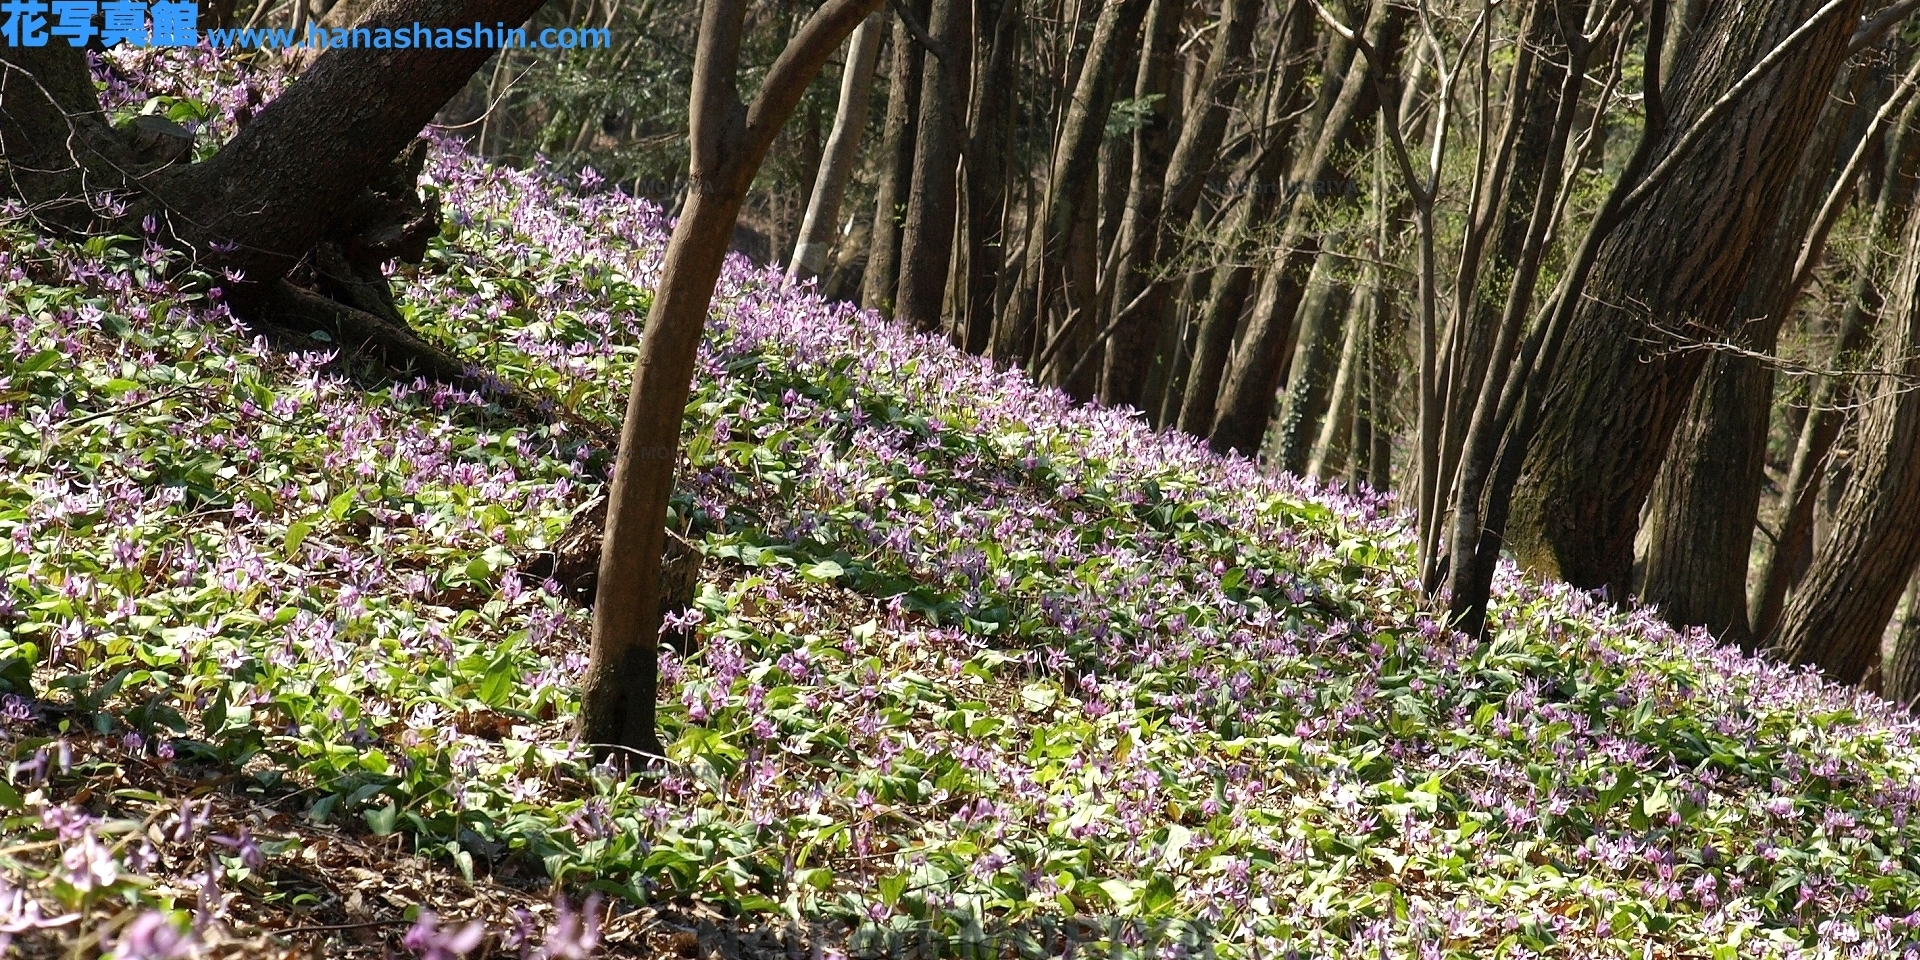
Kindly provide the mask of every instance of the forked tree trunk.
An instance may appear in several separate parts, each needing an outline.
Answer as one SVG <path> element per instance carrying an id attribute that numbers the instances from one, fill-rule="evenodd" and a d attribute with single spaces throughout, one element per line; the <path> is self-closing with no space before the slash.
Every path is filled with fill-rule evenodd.
<path id="1" fill-rule="evenodd" d="M 1808 575 L 1790 598 L 1770 646 L 1792 664 L 1816 664 L 1831 680 L 1858 683 L 1878 655 L 1879 642 L 1920 555 L 1920 457 L 1920 393 L 1912 385 L 1920 375 L 1920 216 L 1908 221 L 1892 311 L 1886 319 L 1880 363 L 1892 376 L 1880 378 L 1862 425 L 1851 480 L 1842 498 L 1832 534 L 1819 547 Z"/>
<path id="2" fill-rule="evenodd" d="M 1542 417 L 1530 441 L 1512 497 L 1508 542 L 1526 568 L 1588 588 L 1607 586 L 1616 598 L 1626 596 L 1639 515 L 1706 355 L 1698 350 L 1665 350 L 1660 345 L 1725 334 L 1734 301 L 1773 222 L 1836 71 L 1845 59 L 1860 2 L 1843 2 L 1832 8 L 1725 116 L 1605 239 L 1564 331 L 1562 356 L 1552 357 Z M 1757 5 L 1728 2 L 1712 3 L 1696 44 L 1682 55 L 1671 102 L 1674 121 L 1654 154 L 1660 158 L 1761 58 L 1807 22 L 1823 5 L 1815 0 Z"/>
<path id="3" fill-rule="evenodd" d="M 1708 360 L 1655 483 L 1650 501 L 1648 553 L 1640 596 L 1676 625 L 1705 625 L 1719 638 L 1751 646 L 1747 600 L 1747 575 L 1762 483 L 1774 382 L 1772 365 L 1751 355 L 1719 352 Z M 1795 283 L 1795 264 L 1834 178 L 1843 136 L 1858 108 L 1860 72 L 1837 80 L 1833 96 L 1802 155 L 1783 210 L 1746 281 L 1734 311 L 1735 340 L 1755 353 L 1770 354 L 1801 290 Z"/>
<path id="4" fill-rule="evenodd" d="M 884 27 L 882 16 L 876 12 L 865 20 L 848 41 L 848 50 L 835 118 L 788 270 L 789 280 L 810 280 L 823 272 L 837 227 L 840 207 L 857 158 L 860 142 L 867 123 L 867 105 Z"/>
<path id="5" fill-rule="evenodd" d="M 658 667 L 659 581 L 667 508 L 678 458 L 640 455 L 634 452 L 677 451 L 697 350 L 740 207 L 773 139 L 833 50 L 878 6 L 881 0 L 829 0 L 806 21 L 769 70 L 751 107 L 741 104 L 736 81 L 747 0 L 704 0 L 690 101 L 690 184 L 687 202 L 672 234 L 644 330 L 621 432 L 602 547 L 589 662 L 583 682 L 578 736 L 602 756 L 619 747 L 651 759 L 661 755 L 655 727 Z"/>

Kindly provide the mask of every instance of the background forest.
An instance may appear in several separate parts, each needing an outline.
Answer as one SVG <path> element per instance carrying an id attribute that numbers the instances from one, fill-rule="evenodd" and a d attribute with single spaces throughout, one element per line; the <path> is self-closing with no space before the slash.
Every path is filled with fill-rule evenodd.
<path id="1" fill-rule="evenodd" d="M 1085 399 L 1142 409 L 1149 422 L 1323 481 L 1390 489 L 1419 519 L 1428 585 L 1456 587 L 1456 611 L 1470 616 L 1491 558 L 1472 531 L 1501 533 L 1525 567 L 1659 605 L 1668 618 L 1908 700 L 1920 680 L 1897 616 L 1920 550 L 1920 480 L 1912 478 L 1905 313 L 1913 296 L 1906 227 L 1920 145 L 1911 135 L 1914 45 L 1904 5 L 1786 4 L 1709 19 L 1700 0 L 1661 11 L 1621 3 L 1379 4 L 1330 8 L 1310 3 L 924 3 L 876 13 L 872 77 L 839 63 L 813 82 L 755 182 L 735 248 L 819 283 L 823 296 L 876 309 Z M 443 117 L 490 159 L 596 173 L 672 210 L 684 193 L 686 100 L 696 23 L 691 11 L 658 3 L 544 7 L 539 22 L 613 24 L 616 50 L 497 58 Z M 752 6 L 743 58 L 749 88 L 812 8 L 802 3 Z M 816 183 L 841 196 L 814 229 L 820 263 L 790 270 Z M 1663 17 L 1658 72 L 1648 71 L 1648 18 Z M 827 157 L 837 123 L 854 134 L 837 167 Z"/>

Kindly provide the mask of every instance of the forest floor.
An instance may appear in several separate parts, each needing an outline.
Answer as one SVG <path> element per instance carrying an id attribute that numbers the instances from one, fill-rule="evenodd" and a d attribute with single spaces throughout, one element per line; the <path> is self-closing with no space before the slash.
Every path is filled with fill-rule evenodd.
<path id="1" fill-rule="evenodd" d="M 692 402 L 674 523 L 704 555 L 697 598 L 668 625 L 683 654 L 663 653 L 663 775 L 627 781 L 591 764 L 568 741 L 589 616 L 543 569 L 569 522 L 603 487 L 608 451 L 568 423 L 614 424 L 668 226 L 658 210 L 579 177 L 492 169 L 443 144 L 428 169 L 449 216 L 426 261 L 393 277 L 410 324 L 475 364 L 571 412 L 550 422 L 510 414 L 481 395 L 364 367 L 324 342 L 259 338 L 226 315 L 217 285 L 137 236 L 61 245 L 10 221 L 0 244 L 0 632 L 0 878 L 0 930 L 24 956 L 538 956 L 781 955 L 826 947 L 860 954 L 1165 950 L 1171 942 L 1251 957 L 1903 957 L 1920 922 L 1915 723 L 1886 705 L 1566 589 L 1503 573 L 1486 644 L 1440 628 L 1412 577 L 1410 540 L 1389 498 L 1326 491 L 1149 429 L 1132 413 L 1088 407 L 733 260 L 724 275 Z M 255 79 L 232 62 L 149 52 L 111 59 L 109 103 L 194 120 L 216 142 Z"/>

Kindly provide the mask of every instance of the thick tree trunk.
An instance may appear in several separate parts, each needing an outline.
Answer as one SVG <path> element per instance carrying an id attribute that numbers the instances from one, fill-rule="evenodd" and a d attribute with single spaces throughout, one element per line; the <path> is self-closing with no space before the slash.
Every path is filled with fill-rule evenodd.
<path id="1" fill-rule="evenodd" d="M 1883 666 L 1881 692 L 1887 699 L 1911 708 L 1920 697 L 1920 569 L 1910 578 L 1907 589 L 1905 614 L 1901 619 L 1891 654 Z"/>
<path id="2" fill-rule="evenodd" d="M 1816 664 L 1831 680 L 1858 683 L 1875 660 L 1884 631 L 1920 555 L 1920 457 L 1920 393 L 1911 386 L 1920 375 L 1920 216 L 1908 222 L 1893 309 L 1887 319 L 1880 364 L 1895 376 L 1881 378 L 1862 423 L 1852 477 L 1839 506 L 1832 535 L 1821 544 L 1805 580 L 1790 598 L 1770 646 L 1792 664 Z"/>
<path id="3" fill-rule="evenodd" d="M 1268 222 L 1276 208 L 1285 213 L 1303 201 L 1298 192 L 1314 166 L 1319 144 L 1326 141 L 1328 119 L 1360 112 L 1356 99 L 1366 95 L 1365 85 L 1351 82 L 1351 73 L 1363 69 L 1352 44 L 1336 36 L 1330 41 L 1321 69 L 1321 80 L 1311 114 L 1321 119 L 1307 137 L 1317 145 L 1304 156 L 1289 156 L 1291 141 L 1301 112 L 1298 102 L 1305 90 L 1295 74 L 1283 75 L 1277 88 L 1268 92 L 1278 118 L 1245 168 L 1240 184 L 1245 189 L 1226 231 L 1232 246 L 1231 262 L 1216 269 L 1209 281 L 1208 295 L 1195 320 L 1191 355 L 1186 363 L 1177 419 L 1178 428 L 1196 437 L 1209 437 L 1214 428 L 1221 388 L 1247 298 L 1259 270 L 1251 260 L 1256 252 L 1246 238 Z M 1298 20 L 1289 23 L 1290 36 L 1306 37 L 1310 34 Z M 1282 174 L 1293 173 L 1283 184 Z M 1383 4 L 1373 4 L 1376 15 Z"/>
<path id="4" fill-rule="evenodd" d="M 848 50 L 834 122 L 789 267 L 788 278 L 797 281 L 815 278 L 822 273 L 837 230 L 841 202 L 855 166 L 860 143 L 867 123 L 869 94 L 884 29 L 884 18 L 877 12 L 869 16 L 848 40 Z"/>
<path id="5" fill-rule="evenodd" d="M 896 15 L 892 31 L 888 107 L 885 122 L 867 267 L 863 277 L 862 306 L 893 316 L 900 272 L 901 225 L 905 215 L 915 155 L 916 116 L 921 98 L 923 54 L 903 19 Z M 924 24 L 929 0 L 907 0 L 907 6 Z"/>
<path id="6" fill-rule="evenodd" d="M 238 271 L 258 284 L 236 293 L 235 303 L 244 311 L 309 251 L 485 60 L 491 51 L 348 48 L 329 50 L 214 156 L 198 164 L 154 162 L 104 123 L 82 51 L 64 44 L 0 49 L 0 146 L 16 189 L 46 224 L 82 233 L 112 230 L 97 220 L 87 198 L 123 193 L 127 203 L 121 224 L 154 214 L 172 243 L 190 250 L 203 269 Z M 477 21 L 521 23 L 539 7 L 539 0 L 383 0 L 365 15 L 365 26 L 460 26 Z"/>
<path id="7" fill-rule="evenodd" d="M 635 454 L 677 449 L 700 339 L 740 207 L 772 141 L 828 57 L 881 0 L 830 0 L 810 17 L 776 60 L 750 108 L 738 98 L 736 71 L 747 0 L 705 0 L 690 100 L 690 184 L 687 202 L 673 232 L 645 326 L 621 433 L 603 540 L 589 664 L 583 679 L 578 735 L 600 753 L 619 747 L 650 760 L 662 754 L 655 730 L 660 582 L 666 513 L 679 458 Z"/>
<path id="8" fill-rule="evenodd" d="M 1508 542 L 1526 568 L 1585 587 L 1607 587 L 1620 598 L 1629 586 L 1639 514 L 1705 357 L 1699 350 L 1669 351 L 1648 343 L 1723 335 L 1736 297 L 1773 221 L 1836 71 L 1843 62 L 1860 3 L 1850 2 L 1831 12 L 1728 112 L 1603 242 L 1565 330 L 1563 356 L 1553 357 L 1542 418 L 1528 445 L 1512 498 Z M 1812 0 L 1763 5 L 1729 3 L 1713 3 L 1696 43 L 1683 57 L 1671 102 L 1674 121 L 1655 146 L 1655 158 L 1664 157 L 1689 127 L 1753 64 L 1799 27 L 1821 6 Z"/>
<path id="9" fill-rule="evenodd" d="M 926 54 L 906 220 L 902 228 L 900 273 L 895 313 L 903 323 L 926 333 L 941 329 L 958 208 L 957 174 L 965 132 L 972 40 L 970 0 L 933 0 L 929 30 L 940 50 Z"/>
<path id="10" fill-rule="evenodd" d="M 1751 355 L 1716 351 L 1696 383 L 1683 423 L 1677 430 L 1651 493 L 1645 577 L 1639 592 L 1643 600 L 1661 607 L 1664 618 L 1677 625 L 1706 625 L 1716 636 L 1751 647 L 1747 601 L 1747 575 L 1762 485 L 1774 382 L 1772 365 Z M 1755 353 L 1770 354 L 1801 290 L 1795 283 L 1795 264 L 1836 174 L 1843 135 L 1858 109 L 1862 71 L 1839 78 L 1821 119 L 1805 148 L 1783 209 L 1748 276 L 1733 313 L 1733 341 Z"/>

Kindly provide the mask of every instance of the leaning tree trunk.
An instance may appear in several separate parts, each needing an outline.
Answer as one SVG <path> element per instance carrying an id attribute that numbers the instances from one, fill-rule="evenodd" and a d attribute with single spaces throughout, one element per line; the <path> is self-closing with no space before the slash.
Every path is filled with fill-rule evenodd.
<path id="1" fill-rule="evenodd" d="M 1847 418 L 1846 410 L 1851 404 L 1851 388 L 1845 377 L 1821 377 L 1812 384 L 1806 417 L 1800 429 L 1781 498 L 1786 507 L 1774 549 L 1767 553 L 1757 574 L 1758 585 L 1752 605 L 1752 634 L 1757 637 L 1768 636 L 1777 625 L 1789 591 L 1798 582 L 1813 558 L 1816 508 L 1830 453 Z M 1916 167 L 1920 162 L 1920 137 L 1912 132 L 1915 118 L 1920 115 L 1920 96 L 1911 97 L 1886 138 L 1885 159 L 1868 228 L 1869 251 L 1876 250 L 1883 238 L 1901 229 L 1915 196 Z M 1870 261 L 1860 264 L 1842 314 L 1829 367 L 1845 370 L 1872 342 L 1873 321 L 1883 301 Z"/>
<path id="2" fill-rule="evenodd" d="M 867 105 L 883 31 L 883 18 L 876 12 L 863 22 L 848 41 L 848 52 L 834 122 L 787 273 L 791 280 L 813 279 L 823 271 L 838 223 L 840 206 L 857 158 L 860 141 L 867 123 Z"/>
<path id="3" fill-rule="evenodd" d="M 1881 378 L 1862 424 L 1852 477 L 1838 508 L 1833 533 L 1820 545 L 1811 569 L 1790 600 L 1769 645 L 1791 664 L 1816 664 L 1831 680 L 1858 683 L 1875 660 L 1881 638 L 1920 555 L 1920 428 L 1920 392 L 1912 386 L 1920 376 L 1920 216 L 1909 219 L 1891 314 L 1887 318 L 1880 363 L 1891 376 Z"/>
<path id="4" fill-rule="evenodd" d="M 1365 79 L 1353 44 L 1337 36 L 1329 40 L 1312 113 L 1319 119 L 1306 138 L 1315 144 L 1303 157 L 1288 157 L 1287 150 L 1302 112 L 1295 102 L 1304 91 L 1295 74 L 1282 75 L 1270 97 L 1281 106 L 1274 127 L 1251 162 L 1243 182 L 1248 187 L 1226 232 L 1233 245 L 1232 262 L 1215 271 L 1196 322 L 1193 347 L 1180 396 L 1178 428 L 1203 439 L 1213 432 L 1221 386 L 1247 297 L 1258 271 L 1248 260 L 1254 253 L 1244 238 L 1267 223 L 1277 204 L 1283 212 L 1299 202 L 1301 184 L 1319 179 L 1315 168 L 1322 169 L 1329 127 L 1343 129 L 1353 116 L 1361 114 L 1371 87 L 1355 78 Z M 1369 26 L 1379 22 L 1383 4 L 1374 3 Z M 1297 21 L 1290 23 L 1291 36 L 1307 36 Z M 1279 181 L 1291 162 L 1292 177 L 1284 184 Z"/>
<path id="5" fill-rule="evenodd" d="M 1312 219 L 1315 204 L 1297 201 L 1289 212 L 1281 238 L 1270 309 L 1252 314 L 1220 381 L 1216 411 L 1208 433 L 1209 445 L 1218 452 L 1235 451 L 1250 456 L 1259 448 L 1273 415 L 1280 380 L 1288 374 L 1283 354 L 1319 245 Z M 1291 187 L 1308 186 L 1316 193 L 1325 182 L 1351 183 L 1345 171 L 1340 169 L 1341 150 L 1353 145 L 1360 119 L 1379 108 L 1375 92 L 1386 85 L 1373 82 L 1375 75 L 1387 73 L 1400 56 L 1400 38 L 1409 14 L 1408 8 L 1378 1 L 1370 15 L 1365 39 L 1379 61 L 1363 55 L 1350 62 L 1345 85 L 1320 129 L 1314 147 L 1295 170 Z M 1317 428 L 1317 419 L 1305 428 L 1303 448 L 1309 448 Z M 1315 371 L 1324 381 L 1327 370 Z"/>
<path id="6" fill-rule="evenodd" d="M 1564 332 L 1562 356 L 1552 357 L 1545 404 L 1513 490 L 1507 540 L 1524 567 L 1586 588 L 1607 586 L 1615 597 L 1624 597 L 1629 586 L 1639 515 L 1706 355 L 1698 350 L 1649 347 L 1650 339 L 1673 346 L 1725 334 L 1736 297 L 1773 222 L 1836 71 L 1844 61 L 1860 2 L 1849 0 L 1833 8 L 1684 157 L 1603 242 Z M 1695 44 L 1683 54 L 1670 102 L 1674 121 L 1655 145 L 1656 163 L 1750 67 L 1798 28 L 1822 5 L 1813 0 L 1747 5 L 1726 0 L 1714 3 Z"/>
<path id="7" fill-rule="evenodd" d="M 1161 205 L 1146 234 L 1122 249 L 1113 336 L 1104 378 L 1114 385 L 1106 402 L 1144 404 L 1158 426 L 1168 419 L 1160 409 L 1165 399 L 1177 400 L 1182 384 L 1156 383 L 1157 378 L 1174 381 L 1182 335 L 1177 318 L 1186 298 L 1173 296 L 1176 284 L 1200 291 L 1207 287 L 1191 278 L 1148 276 L 1158 265 L 1178 254 L 1179 232 L 1192 221 L 1202 198 L 1205 178 L 1213 172 L 1231 111 L 1249 72 L 1240 67 L 1248 54 L 1261 9 L 1257 0 L 1226 0 L 1209 57 L 1194 81 L 1193 112 L 1184 120 L 1160 194 Z M 1279 83 L 1290 89 L 1296 87 L 1303 58 L 1298 55 L 1311 41 L 1306 3 L 1295 0 L 1286 16 Z M 1141 382 L 1137 389 L 1123 386 L 1134 371 Z"/>
<path id="8" fill-rule="evenodd" d="M 645 325 L 624 419 L 609 499 L 594 612 L 590 660 L 583 680 L 578 735 L 601 755 L 620 747 L 649 759 L 661 756 L 655 726 L 661 559 L 665 542 L 665 520 L 678 458 L 640 454 L 677 449 L 699 342 L 741 205 L 772 141 L 827 58 L 881 0 L 830 0 L 806 21 L 769 70 L 751 107 L 742 104 L 737 91 L 737 71 L 747 0 L 706 0 L 703 6 L 690 102 L 690 186 L 687 203 L 674 228 Z"/>
<path id="9" fill-rule="evenodd" d="M 1640 598 L 1661 608 L 1663 617 L 1677 625 L 1704 625 L 1720 638 L 1751 646 L 1747 600 L 1747 575 L 1764 471 L 1774 381 L 1772 364 L 1745 353 L 1715 352 L 1696 384 L 1682 426 L 1676 431 L 1650 499 L 1648 552 Z M 1756 354 L 1770 354 L 1801 290 L 1795 283 L 1795 264 L 1836 174 L 1836 160 L 1848 126 L 1858 110 L 1861 70 L 1836 81 L 1830 102 L 1804 150 L 1786 204 L 1747 279 L 1734 310 L 1734 341 Z"/>
<path id="10" fill-rule="evenodd" d="M 965 0 L 933 0 L 929 29 L 938 49 L 926 53 L 910 190 L 902 233 L 896 316 L 905 324 L 924 333 L 940 329 L 948 279 L 958 205 L 956 190 L 958 168 L 965 131 L 972 39 L 970 4 Z"/>
<path id="11" fill-rule="evenodd" d="M 1480 227 L 1464 236 L 1454 315 L 1462 319 L 1449 347 L 1439 490 L 1442 498 L 1450 495 L 1478 397 L 1488 377 L 1501 380 L 1507 372 L 1495 355 L 1509 294 L 1518 292 L 1530 305 L 1539 252 L 1528 248 L 1534 230 L 1547 230 L 1547 220 L 1536 221 L 1534 209 L 1543 192 L 1550 203 L 1558 191 L 1576 104 L 1561 110 L 1569 89 L 1577 100 L 1578 77 L 1569 77 L 1569 70 L 1584 70 L 1589 52 L 1581 27 L 1590 14 L 1585 0 L 1555 3 L 1535 1 L 1527 10 L 1507 92 L 1508 114 L 1475 220 Z"/>
<path id="12" fill-rule="evenodd" d="M 995 328 L 991 354 L 996 363 L 1007 366 L 1033 356 L 1035 329 L 1044 329 L 1039 320 L 1059 286 L 1069 253 L 1068 247 L 1097 170 L 1101 142 L 1113 100 L 1116 73 L 1134 44 L 1147 9 L 1147 0 L 1106 0 L 1081 64 L 1060 133 L 1042 198 L 1034 207 L 1021 278 Z"/>

